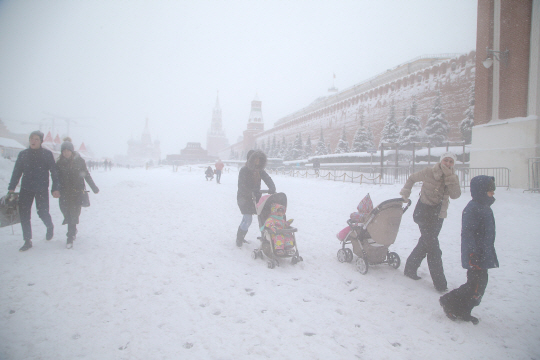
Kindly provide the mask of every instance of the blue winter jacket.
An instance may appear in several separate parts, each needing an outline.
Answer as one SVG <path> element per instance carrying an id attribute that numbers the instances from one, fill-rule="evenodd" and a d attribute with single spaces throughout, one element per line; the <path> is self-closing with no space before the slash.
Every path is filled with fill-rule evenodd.
<path id="1" fill-rule="evenodd" d="M 471 181 L 471 191 L 472 199 L 462 212 L 461 251 L 462 268 L 469 269 L 473 268 L 470 263 L 472 253 L 478 258 L 476 265 L 482 269 L 497 268 L 499 265 L 494 246 L 495 236 L 496 233 L 494 216 L 490 206 L 494 203 L 495 199 L 487 195 L 488 188 L 493 178 L 489 176 L 482 175 L 474 177 Z"/>
<path id="2" fill-rule="evenodd" d="M 14 191 L 22 175 L 21 188 L 32 192 L 47 190 L 49 187 L 49 171 L 52 179 L 52 185 L 51 192 L 59 190 L 59 184 L 57 170 L 53 155 L 51 151 L 40 147 L 39 149 L 33 149 L 29 148 L 20 152 L 16 161 L 8 189 Z"/>

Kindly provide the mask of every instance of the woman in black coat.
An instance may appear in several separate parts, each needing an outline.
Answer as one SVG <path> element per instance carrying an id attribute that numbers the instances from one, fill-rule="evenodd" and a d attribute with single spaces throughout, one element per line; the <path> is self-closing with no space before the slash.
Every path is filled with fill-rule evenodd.
<path id="1" fill-rule="evenodd" d="M 60 191 L 59 205 L 64 217 L 63 225 L 68 224 L 67 241 L 67 247 L 71 248 L 76 237 L 77 231 L 76 226 L 79 222 L 79 218 L 81 210 L 81 203 L 82 197 L 85 187 L 84 181 L 86 180 L 93 192 L 97 194 L 99 190 L 89 173 L 85 162 L 78 153 L 74 151 L 74 147 L 69 138 L 66 139 L 61 146 L 61 155 L 57 161 L 57 168 L 59 177 Z"/>
<path id="2" fill-rule="evenodd" d="M 267 162 L 267 158 L 263 151 L 257 150 L 249 150 L 246 164 L 240 169 L 238 183 L 237 202 L 243 217 L 237 233 L 236 244 L 240 248 L 245 241 L 244 238 L 247 233 L 252 221 L 252 215 L 256 214 L 256 210 L 254 201 L 258 202 L 261 196 L 260 192 L 261 186 L 261 180 L 265 182 L 270 194 L 275 193 L 276 189 L 274 182 L 264 169 Z"/>

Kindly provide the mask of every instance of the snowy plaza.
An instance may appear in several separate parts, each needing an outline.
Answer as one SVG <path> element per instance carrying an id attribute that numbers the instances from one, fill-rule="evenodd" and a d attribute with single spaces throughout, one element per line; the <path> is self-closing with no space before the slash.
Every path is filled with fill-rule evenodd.
<path id="1" fill-rule="evenodd" d="M 241 217 L 236 204 L 237 171 L 234 167 L 223 175 L 221 185 L 204 180 L 204 166 L 183 166 L 175 173 L 170 168 L 93 170 L 92 174 L 101 191 L 91 197 L 91 207 L 83 209 L 77 238 L 71 251 L 65 248 L 65 230 L 57 200 L 51 198 L 51 213 L 56 228 L 53 240 L 45 241 L 45 228 L 33 209 L 34 247 L 25 253 L 17 252 L 22 243 L 20 226 L 0 228 L 0 315 L 0 359 L 433 359 L 534 359 L 540 356 L 538 288 L 540 253 L 537 223 L 540 213 L 537 194 L 523 193 L 521 189 L 497 189 L 493 209 L 497 223 L 496 247 L 501 268 L 489 270 L 489 284 L 481 305 L 473 310 L 481 324 L 450 321 L 442 311 L 425 260 L 417 273 L 423 278 L 417 282 L 403 276 L 404 262 L 420 236 L 411 211 L 404 214 L 396 242 L 389 249 L 400 254 L 402 265 L 396 270 L 387 265 L 371 266 L 366 276 L 356 272 L 354 264 L 340 263 L 335 256 L 340 244 L 335 235 L 367 192 L 376 204 L 398 196 L 401 185 L 373 185 L 272 175 L 278 191 L 286 193 L 289 200 L 287 213 L 298 229 L 298 247 L 304 261 L 293 266 L 283 259 L 280 267 L 270 270 L 262 259 L 253 260 L 249 254 L 258 244 L 255 218 L 247 236 L 251 242 L 240 249 L 235 246 L 235 232 Z M 471 195 L 466 191 L 450 205 L 440 238 L 449 290 L 466 281 L 460 260 L 461 212 Z M 0 180 L 4 189 L 11 173 L 12 162 L 2 161 Z M 411 199 L 415 204 L 420 187 L 414 187 Z"/>

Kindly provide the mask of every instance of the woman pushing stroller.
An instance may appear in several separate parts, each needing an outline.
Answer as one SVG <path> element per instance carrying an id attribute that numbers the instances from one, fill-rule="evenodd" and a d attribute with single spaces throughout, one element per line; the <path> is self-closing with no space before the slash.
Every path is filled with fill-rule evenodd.
<path id="1" fill-rule="evenodd" d="M 277 191 L 274 182 L 264 169 L 267 162 L 267 158 L 263 151 L 257 150 L 250 150 L 247 155 L 247 160 L 245 165 L 240 169 L 238 181 L 237 203 L 243 217 L 237 232 L 236 246 L 241 247 L 245 241 L 244 239 L 252 222 L 252 215 L 257 214 L 255 204 L 260 199 L 261 179 L 265 183 L 269 190 L 269 194 L 273 194 Z"/>
<path id="2" fill-rule="evenodd" d="M 420 280 L 417 271 L 421 263 L 426 256 L 430 273 L 436 290 L 442 292 L 447 290 L 447 282 L 445 278 L 438 237 L 444 220 L 447 216 L 447 211 L 449 204 L 449 198 L 456 199 L 461 195 L 459 180 L 454 170 L 454 164 L 456 160 L 456 155 L 450 152 L 446 152 L 441 156 L 440 161 L 434 166 L 415 173 L 410 176 L 400 193 L 404 199 L 408 200 L 413 185 L 417 182 L 423 182 L 420 193 L 420 197 L 413 214 L 414 221 L 418 224 L 421 235 L 416 246 L 407 259 L 403 275 L 415 280 Z"/>

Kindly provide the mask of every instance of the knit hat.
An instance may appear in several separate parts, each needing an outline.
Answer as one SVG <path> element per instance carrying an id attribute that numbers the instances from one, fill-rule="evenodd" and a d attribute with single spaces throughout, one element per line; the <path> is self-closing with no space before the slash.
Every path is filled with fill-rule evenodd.
<path id="1" fill-rule="evenodd" d="M 65 140 L 61 145 L 61 151 L 67 150 L 74 151 L 74 147 L 73 144 L 69 141 Z"/>
<path id="2" fill-rule="evenodd" d="M 33 135 L 37 135 L 40 139 L 41 143 L 43 143 L 44 134 L 41 131 L 37 130 L 35 131 L 33 131 L 30 135 L 29 137 L 30 139 Z"/>
<path id="3" fill-rule="evenodd" d="M 454 164 L 457 160 L 457 157 L 454 153 L 450 152 L 446 152 L 442 154 L 440 158 L 440 162 L 442 162 L 444 158 L 452 158 L 454 160 Z"/>

